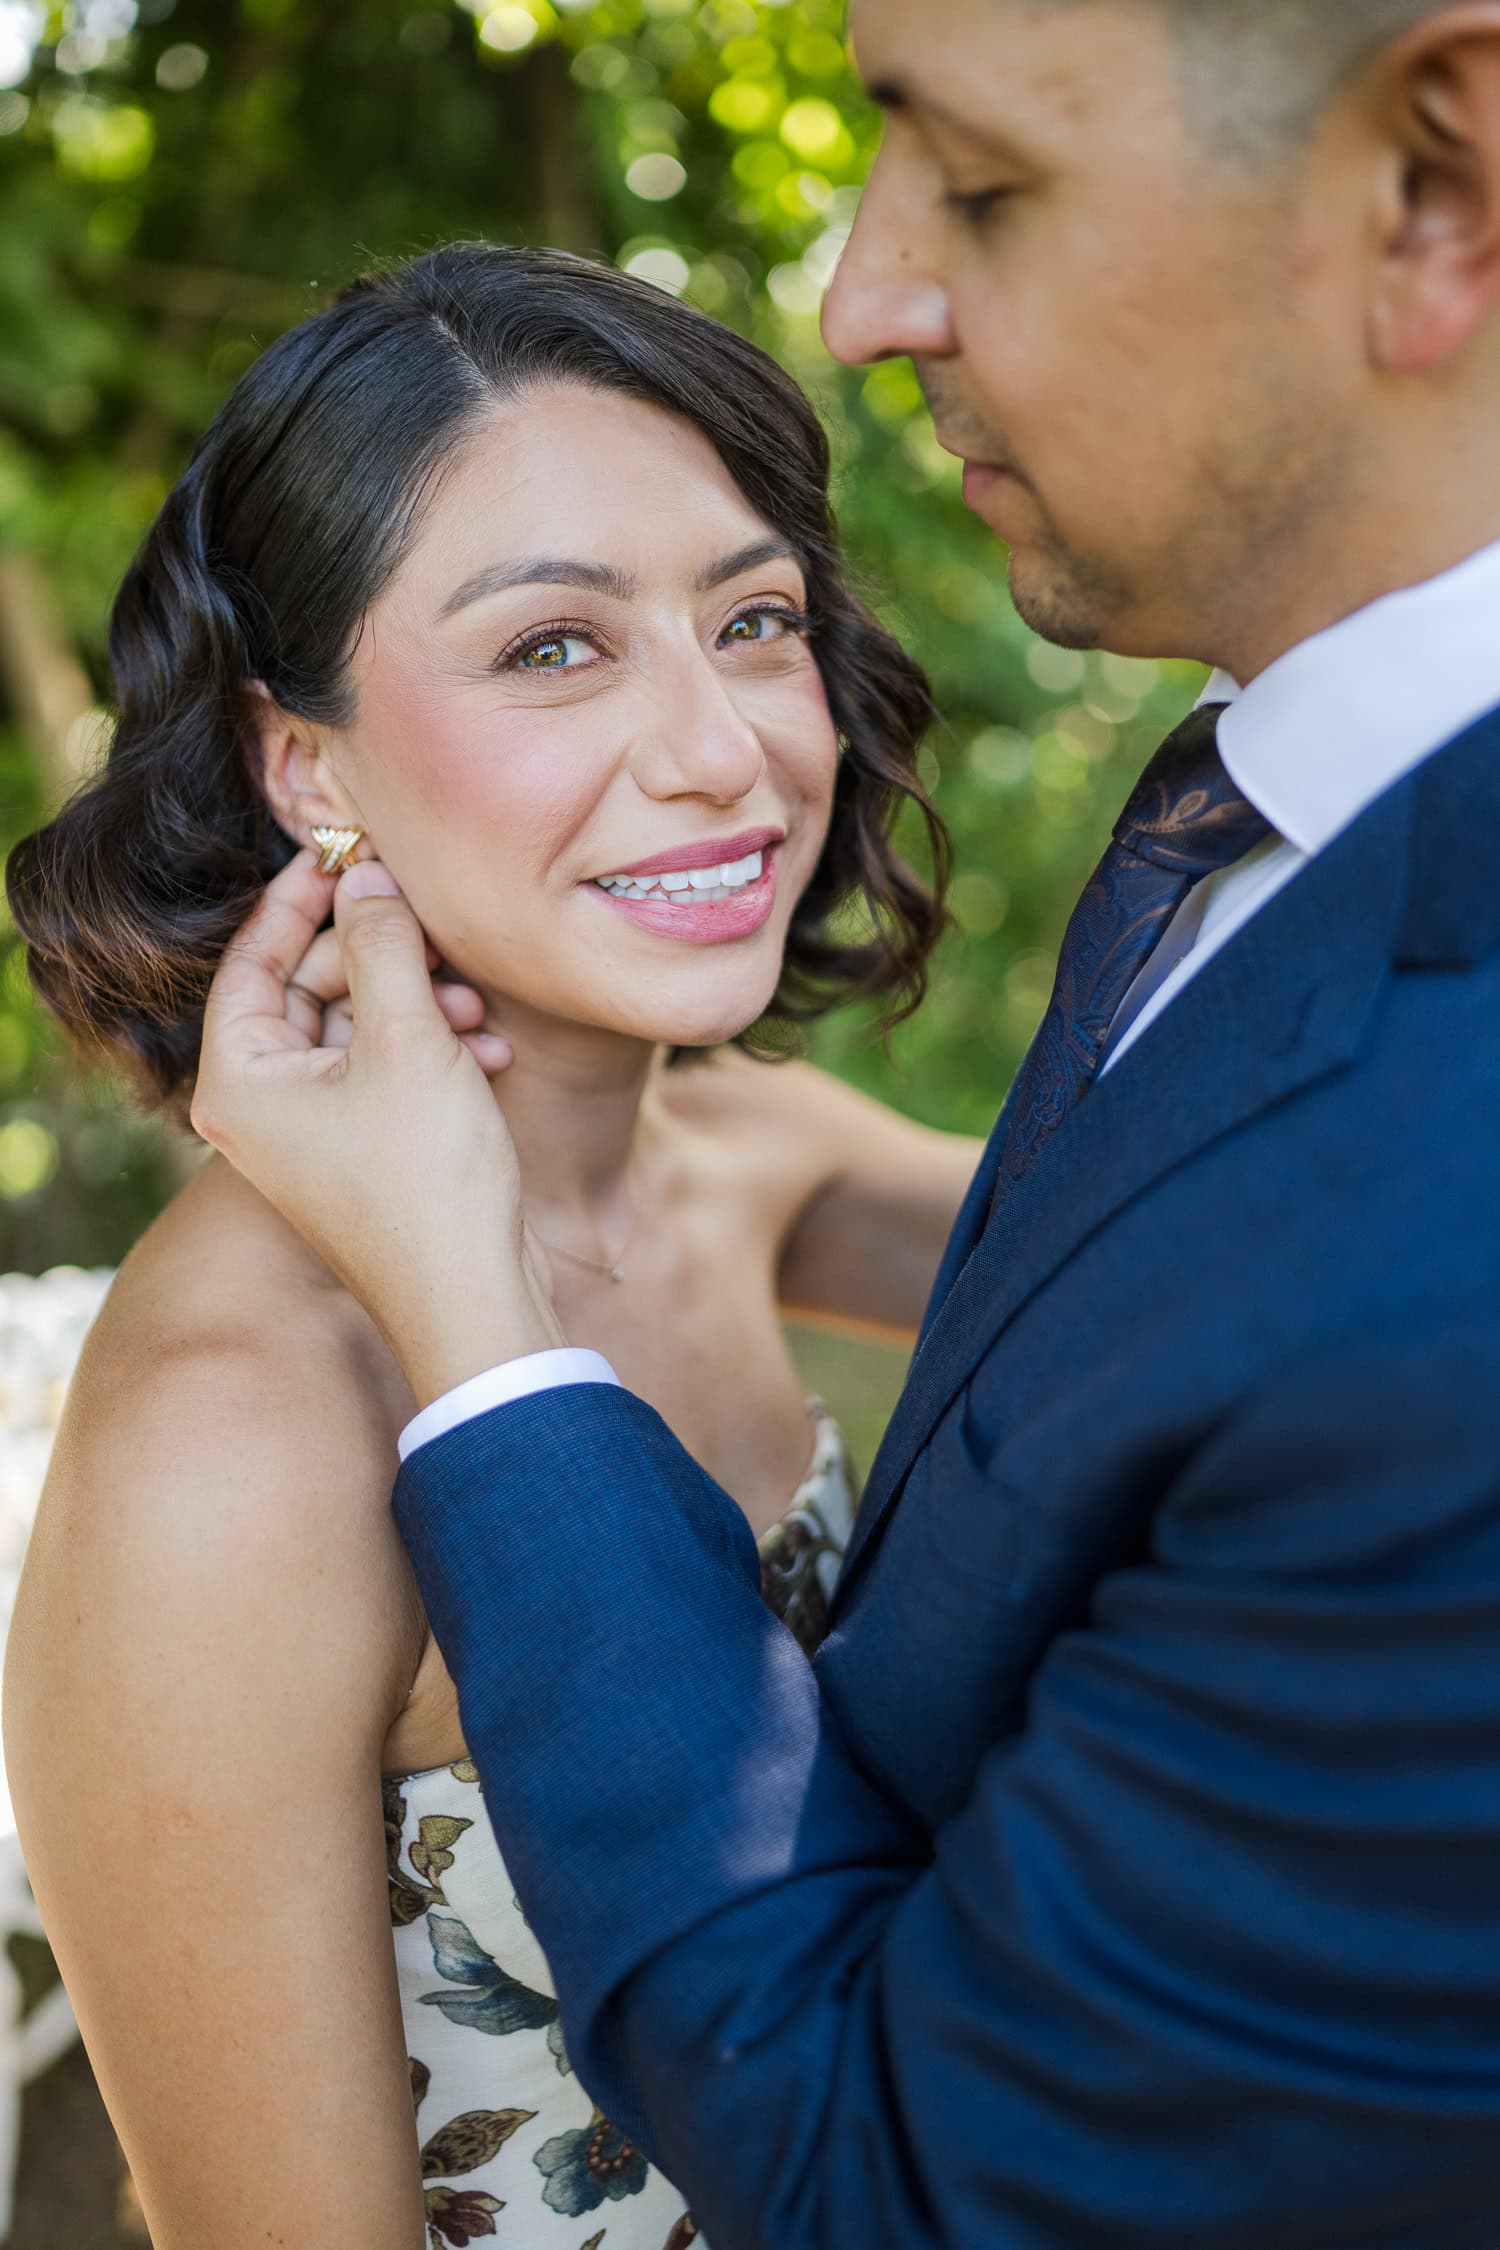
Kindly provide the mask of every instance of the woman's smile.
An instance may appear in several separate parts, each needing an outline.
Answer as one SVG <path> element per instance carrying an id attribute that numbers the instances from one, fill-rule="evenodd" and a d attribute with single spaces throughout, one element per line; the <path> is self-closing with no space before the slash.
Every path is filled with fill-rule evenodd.
<path id="1" fill-rule="evenodd" d="M 589 886 L 608 906 L 644 930 L 692 944 L 716 944 L 756 934 L 769 920 L 776 904 L 777 854 L 773 846 L 734 861 L 657 878 L 606 878 Z"/>

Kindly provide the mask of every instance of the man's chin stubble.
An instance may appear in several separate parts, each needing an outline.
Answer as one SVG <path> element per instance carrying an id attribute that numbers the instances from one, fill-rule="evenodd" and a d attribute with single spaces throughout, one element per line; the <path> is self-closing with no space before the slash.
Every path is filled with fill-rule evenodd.
<path id="1" fill-rule="evenodd" d="M 1058 646 L 1081 651 L 1106 646 L 1112 624 L 1129 606 L 1125 590 L 1107 572 L 1056 549 L 1045 555 L 1023 555 L 1011 550 L 1008 573 L 1012 601 L 1023 622 L 1043 639 Z"/>

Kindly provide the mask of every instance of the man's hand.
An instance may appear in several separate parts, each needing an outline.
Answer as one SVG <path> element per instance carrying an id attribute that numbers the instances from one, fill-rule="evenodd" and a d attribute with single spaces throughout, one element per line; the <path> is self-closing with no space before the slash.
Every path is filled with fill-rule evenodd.
<path id="1" fill-rule="evenodd" d="M 305 851 L 278 876 L 225 955 L 209 996 L 192 1122 L 306 1238 L 371 1313 L 405 1372 L 419 1406 L 489 1366 L 564 1342 L 543 1277 L 527 1245 L 514 1147 L 485 1076 L 509 1059 L 504 1043 L 476 1027 L 472 999 L 434 993 L 423 932 L 386 869 L 363 861 L 334 883 Z M 332 894 L 342 973 L 318 934 Z M 337 1006 L 345 973 L 351 1010 Z"/>

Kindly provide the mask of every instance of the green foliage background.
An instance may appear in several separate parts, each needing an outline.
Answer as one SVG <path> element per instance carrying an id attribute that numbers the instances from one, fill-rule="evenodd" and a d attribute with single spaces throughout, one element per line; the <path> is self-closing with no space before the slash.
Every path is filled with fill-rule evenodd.
<path id="1" fill-rule="evenodd" d="M 821 1058 L 905 1109 L 940 1124 L 984 1132 L 1044 1003 L 1062 922 L 1131 780 L 1196 683 L 1187 670 L 1051 650 L 1026 633 L 1005 596 L 1003 552 L 961 506 L 957 466 L 938 451 L 909 365 L 842 371 L 822 351 L 815 314 L 876 143 L 879 122 L 852 77 L 834 0 L 130 0 L 0 0 L 0 555 L 24 556 L 104 701 L 103 628 L 112 587 L 195 436 L 259 348 L 362 266 L 457 236 L 546 241 L 606 256 L 671 288 L 765 342 L 809 387 L 834 432 L 843 527 L 872 598 L 933 672 L 943 719 L 927 754 L 929 779 L 958 842 L 955 920 L 926 1009 L 885 1048 L 851 1015 L 817 1034 Z M 172 1185 L 172 1153 L 104 1078 L 84 1079 L 30 1004 L 14 932 L 0 920 L 0 1270 L 118 1259 Z M 58 781 L 14 684 L 0 672 L 0 847 L 41 817 Z"/>

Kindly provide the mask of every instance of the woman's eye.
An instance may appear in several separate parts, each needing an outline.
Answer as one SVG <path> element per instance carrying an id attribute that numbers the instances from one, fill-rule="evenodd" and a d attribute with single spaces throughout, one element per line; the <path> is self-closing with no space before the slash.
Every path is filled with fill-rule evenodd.
<path id="1" fill-rule="evenodd" d="M 517 653 L 511 661 L 517 669 L 536 671 L 558 671 L 577 667 L 578 663 L 591 660 L 595 652 L 587 641 L 573 635 L 553 634 L 532 643 Z"/>
<path id="2" fill-rule="evenodd" d="M 799 614 L 777 608 L 767 608 L 743 612 L 731 621 L 721 636 L 723 642 L 731 644 L 748 644 L 780 638 L 805 630 L 806 620 Z"/>

